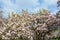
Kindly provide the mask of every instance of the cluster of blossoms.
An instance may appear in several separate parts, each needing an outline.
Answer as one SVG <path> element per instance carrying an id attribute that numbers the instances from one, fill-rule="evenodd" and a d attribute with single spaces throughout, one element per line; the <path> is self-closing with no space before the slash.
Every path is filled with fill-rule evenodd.
<path id="1" fill-rule="evenodd" d="M 32 14 L 32 15 L 27 12 L 25 12 L 19 15 L 20 14 L 14 14 L 10 15 L 7 21 L 7 23 L 6 23 L 1 20 L 0 23 L 0 37 L 1 35 L 2 39 L 4 39 L 8 40 L 6 39 L 10 40 L 10 38 L 15 38 L 16 39 L 21 37 L 30 39 L 31 40 L 38 40 L 37 37 L 38 34 L 40 39 L 41 36 L 41 38 L 44 37 L 50 38 L 53 37 L 58 37 L 58 35 L 59 31 L 57 31 L 60 26 L 60 19 L 55 16 L 48 14 L 50 13 L 41 15 Z"/>

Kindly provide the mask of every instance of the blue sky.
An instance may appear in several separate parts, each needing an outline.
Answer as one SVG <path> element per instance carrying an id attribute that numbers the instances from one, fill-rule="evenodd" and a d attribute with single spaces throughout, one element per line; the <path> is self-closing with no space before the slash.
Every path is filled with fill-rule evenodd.
<path id="1" fill-rule="evenodd" d="M 0 0 L 0 10 L 1 8 L 4 12 L 4 14 L 5 18 L 8 14 L 8 12 L 10 12 L 14 11 L 18 13 L 21 12 L 22 9 L 29 9 L 27 10 L 31 13 L 34 12 L 38 12 L 36 11 L 42 8 L 43 8 L 47 9 L 53 13 L 55 13 L 57 10 L 57 3 L 56 5 L 57 1 L 58 0 Z"/>

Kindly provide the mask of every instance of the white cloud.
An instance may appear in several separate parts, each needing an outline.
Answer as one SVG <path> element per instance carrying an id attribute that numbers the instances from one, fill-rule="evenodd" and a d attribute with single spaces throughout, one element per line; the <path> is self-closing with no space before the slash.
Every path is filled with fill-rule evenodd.
<path id="1" fill-rule="evenodd" d="M 59 0 L 43 0 L 43 4 L 42 2 L 41 5 L 38 7 L 34 8 L 34 10 L 36 13 L 38 9 L 39 10 L 41 8 L 47 9 L 52 12 L 55 13 L 57 10 L 57 1 Z"/>
<path id="2" fill-rule="evenodd" d="M 44 0 L 45 3 L 49 5 L 53 4 L 57 2 L 57 0 Z"/>
<path id="3" fill-rule="evenodd" d="M 11 0 L 0 0 L 4 5 L 3 8 L 4 14 L 5 12 L 4 16 L 8 15 L 7 11 L 8 12 L 14 11 L 17 12 L 17 10 L 26 9 L 31 9 L 39 5 L 38 0 L 14 0 L 16 1 L 15 5 L 14 2 L 13 4 Z"/>
<path id="4" fill-rule="evenodd" d="M 14 11 L 17 12 L 17 10 L 21 10 L 21 9 L 28 9 L 30 12 L 37 12 L 37 10 L 39 10 L 41 8 L 49 9 L 48 6 L 51 6 L 51 5 L 56 5 L 57 0 L 43 0 L 43 3 L 40 4 L 40 3 L 38 2 L 39 0 L 15 0 L 16 2 L 15 3 L 12 3 L 12 1 L 11 0 L 0 0 L 1 2 L 4 3 L 3 9 L 6 12 L 7 15 L 7 12 L 11 12 L 11 11 Z M 53 7 L 52 8 L 53 8 Z M 55 8 L 56 9 L 56 8 Z M 51 9 L 50 10 L 51 10 Z M 55 10 L 56 11 L 56 10 Z M 5 15 L 5 14 L 4 15 Z"/>
<path id="5" fill-rule="evenodd" d="M 34 7 L 38 5 L 39 5 L 38 0 L 16 0 L 16 4 L 23 7 L 24 9 L 24 7 L 29 8 Z"/>
<path id="6" fill-rule="evenodd" d="M 12 0 L 0 0 L 6 5 L 4 7 L 8 8 L 7 7 L 10 9 L 14 9 L 14 10 L 19 9 L 23 8 L 21 9 L 27 8 L 25 9 L 35 7 L 39 5 L 38 0 L 14 0 L 17 2 L 15 4 L 10 1 Z"/>

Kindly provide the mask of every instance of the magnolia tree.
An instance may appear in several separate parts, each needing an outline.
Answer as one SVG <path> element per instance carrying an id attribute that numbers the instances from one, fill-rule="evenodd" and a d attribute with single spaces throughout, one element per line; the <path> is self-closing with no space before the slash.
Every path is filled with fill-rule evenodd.
<path id="1" fill-rule="evenodd" d="M 58 37 L 59 37 L 59 33 L 58 28 L 60 28 L 60 19 L 55 16 L 50 14 L 51 13 L 46 11 L 48 10 L 41 10 L 43 11 L 37 14 L 39 15 L 35 14 L 30 14 L 27 12 L 23 10 L 23 11 L 20 15 L 18 14 L 12 13 L 7 20 L 7 23 L 6 23 L 2 21 L 1 22 L 0 27 L 1 25 L 0 31 L 0 35 L 1 39 L 8 40 L 12 40 L 10 39 L 17 40 L 48 40 L 49 38 Z M 40 15 L 41 13 L 42 15 Z M 42 13 L 43 13 L 44 14 L 42 14 Z M 46 15 L 46 13 L 47 13 L 47 14 Z M 2 25 L 3 25 L 3 26 L 2 27 Z"/>

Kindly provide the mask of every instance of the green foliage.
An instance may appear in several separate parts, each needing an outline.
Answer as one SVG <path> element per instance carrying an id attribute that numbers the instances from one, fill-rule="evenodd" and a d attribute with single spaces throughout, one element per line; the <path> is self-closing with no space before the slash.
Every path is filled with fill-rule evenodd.
<path id="1" fill-rule="evenodd" d="M 40 9 L 38 13 L 37 11 L 38 15 L 49 15 L 50 13 L 51 12 L 45 9 L 41 9 L 41 11 Z"/>

